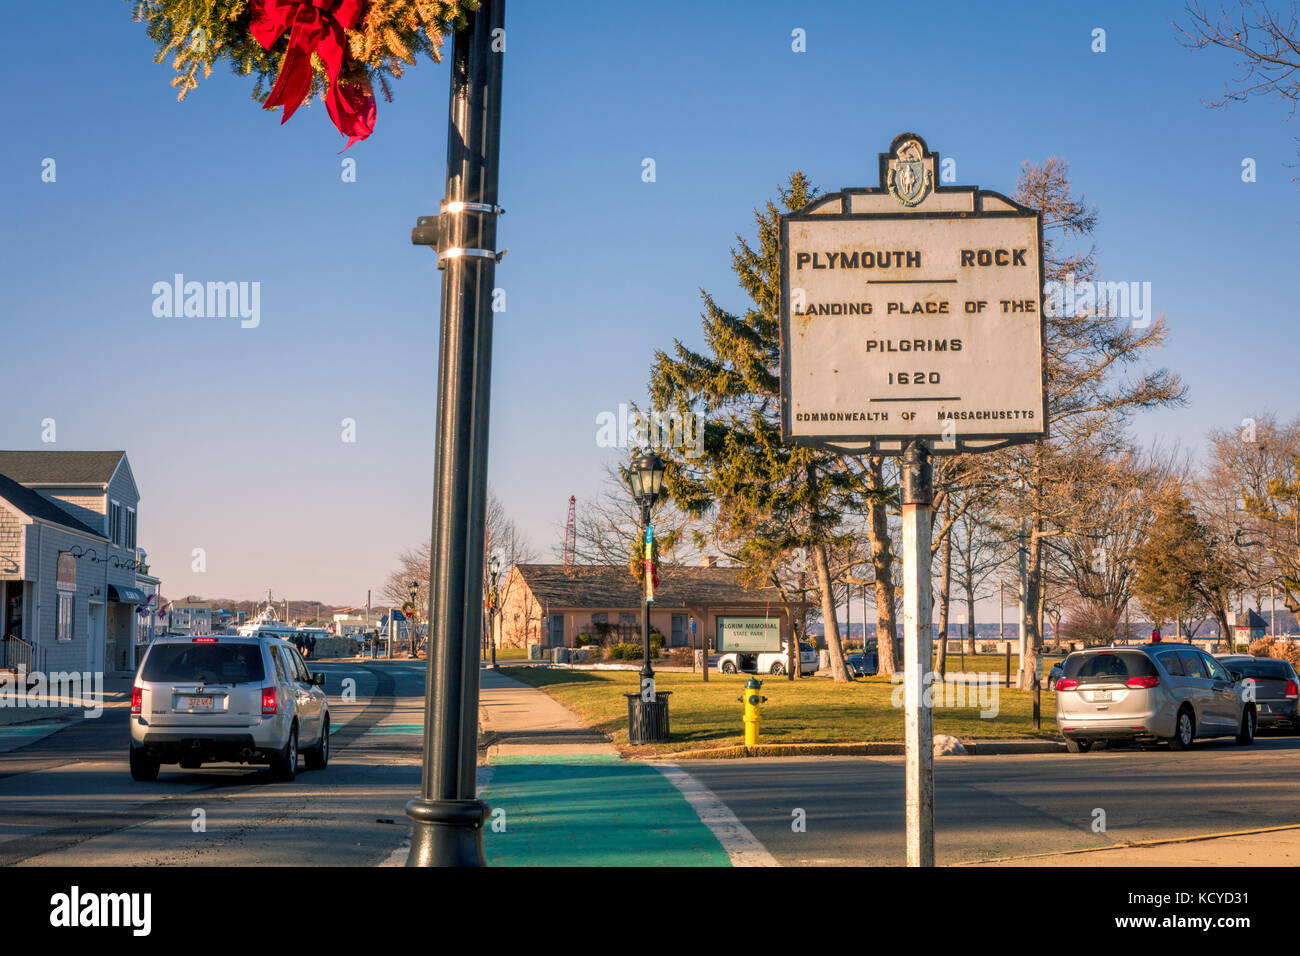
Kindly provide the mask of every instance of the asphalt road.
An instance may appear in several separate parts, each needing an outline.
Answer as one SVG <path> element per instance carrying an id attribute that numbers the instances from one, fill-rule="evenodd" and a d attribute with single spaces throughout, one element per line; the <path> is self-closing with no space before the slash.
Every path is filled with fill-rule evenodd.
<path id="1" fill-rule="evenodd" d="M 1266 733 L 1250 747 L 1239 747 L 1231 740 L 1198 742 L 1190 752 L 1123 750 L 1085 754 L 947 757 L 936 760 L 936 862 L 943 864 L 1097 847 L 1124 842 L 1165 839 L 1300 823 L 1300 738 Z M 904 793 L 901 757 L 737 760 L 683 762 L 680 766 L 715 792 L 782 865 L 900 865 L 904 863 Z M 1104 811 L 1105 832 L 1092 830 L 1097 810 Z M 794 827 L 803 818 L 803 833 Z"/>
<path id="2" fill-rule="evenodd" d="M 187 771 L 165 766 L 156 783 L 135 783 L 129 776 L 127 706 L 109 706 L 98 719 L 81 721 L 57 733 L 0 756 L 0 865 L 258 865 L 371 865 L 386 859 L 410 834 L 403 806 L 419 790 L 420 725 L 424 683 L 422 663 L 371 664 L 310 662 L 312 669 L 325 671 L 334 727 L 330 765 L 323 771 L 301 771 L 294 783 L 272 783 L 264 769 L 224 766 Z M 356 682 L 352 700 L 341 698 L 348 679 Z"/>
<path id="3" fill-rule="evenodd" d="M 165 768 L 156 783 L 133 783 L 127 768 L 127 711 L 123 701 L 107 707 L 102 715 L 0 755 L 0 865 L 373 865 L 392 858 L 411 832 L 403 807 L 419 789 L 424 664 L 415 661 L 381 664 L 314 662 L 313 668 L 326 671 L 335 728 L 330 766 L 323 772 L 302 771 L 293 784 L 271 783 L 265 770 L 224 766 L 190 771 Z M 1123 750 L 1085 754 L 949 757 L 936 760 L 937 859 L 941 865 L 1300 823 L 1300 738 L 1265 733 L 1249 748 L 1227 741 L 1200 742 L 1189 752 Z M 782 865 L 898 865 L 904 862 L 902 760 L 896 757 L 691 761 L 679 765 L 715 793 Z M 529 798 L 504 775 L 487 797 L 505 807 Z M 516 808 L 515 820 L 555 809 L 544 802 Z M 346 679 L 355 680 L 355 699 L 341 698 Z M 1104 812 L 1105 831 L 1093 831 L 1098 809 Z"/>

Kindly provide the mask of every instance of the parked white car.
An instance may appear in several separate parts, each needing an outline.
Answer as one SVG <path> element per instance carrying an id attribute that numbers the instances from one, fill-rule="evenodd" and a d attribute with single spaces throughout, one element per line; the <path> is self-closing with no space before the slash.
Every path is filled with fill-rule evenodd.
<path id="1" fill-rule="evenodd" d="M 744 673 L 782 675 L 786 673 L 789 649 L 789 640 L 783 640 L 781 652 L 730 652 L 719 657 L 718 668 L 724 674 Z M 801 675 L 806 676 L 815 673 L 819 668 L 819 656 L 817 650 L 810 642 L 802 641 L 799 644 L 799 666 Z"/>

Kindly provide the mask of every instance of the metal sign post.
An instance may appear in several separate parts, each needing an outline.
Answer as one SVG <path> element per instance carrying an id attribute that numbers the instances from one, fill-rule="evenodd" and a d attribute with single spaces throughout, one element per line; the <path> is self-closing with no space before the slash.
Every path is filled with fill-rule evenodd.
<path id="1" fill-rule="evenodd" d="M 931 696 L 925 692 L 933 676 L 931 672 L 931 515 L 933 499 L 932 474 L 928 450 L 922 441 L 910 442 L 903 456 L 902 526 L 904 558 L 904 655 L 906 856 L 907 866 L 934 866 L 933 767 L 933 740 Z"/>
<path id="2" fill-rule="evenodd" d="M 907 863 L 913 867 L 934 865 L 931 580 L 932 455 L 985 452 L 1047 436 L 1041 214 L 995 192 L 972 186 L 940 185 L 940 160 L 918 135 L 904 132 L 879 157 L 879 186 L 828 193 L 781 219 L 781 424 L 783 442 L 857 455 L 902 456 L 903 568 Z"/>

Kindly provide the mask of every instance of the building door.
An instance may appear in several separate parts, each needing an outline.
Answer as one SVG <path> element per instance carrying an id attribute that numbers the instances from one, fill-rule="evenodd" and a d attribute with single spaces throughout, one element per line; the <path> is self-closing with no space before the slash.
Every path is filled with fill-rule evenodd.
<path id="1" fill-rule="evenodd" d="M 559 647 L 564 646 L 564 614 L 552 614 L 549 618 L 547 647 Z"/>
<path id="2" fill-rule="evenodd" d="M 103 603 L 90 602 L 88 606 L 88 651 L 87 655 L 88 669 L 93 672 L 102 672 L 104 668 L 104 657 L 106 633 L 105 626 L 105 607 Z"/>
<path id="3" fill-rule="evenodd" d="M 687 641 L 686 635 L 687 631 L 687 616 L 684 614 L 672 614 L 671 626 L 670 647 L 686 646 Z"/>

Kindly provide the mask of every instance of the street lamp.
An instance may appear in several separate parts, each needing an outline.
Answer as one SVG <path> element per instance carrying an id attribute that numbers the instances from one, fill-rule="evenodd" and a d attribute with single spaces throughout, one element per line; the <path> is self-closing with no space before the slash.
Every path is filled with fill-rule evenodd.
<path id="1" fill-rule="evenodd" d="M 497 667 L 496 658 L 496 636 L 494 626 L 495 617 L 499 614 L 497 582 L 500 569 L 500 560 L 498 554 L 493 554 L 489 566 L 492 584 L 490 594 L 491 605 L 489 610 L 488 621 L 490 657 L 490 666 L 494 671 Z"/>
<path id="2" fill-rule="evenodd" d="M 651 451 L 637 458 L 629 468 L 628 479 L 633 497 L 641 510 L 641 525 L 644 537 L 645 571 L 642 623 L 643 665 L 640 674 L 640 693 L 627 695 L 629 702 L 629 739 L 632 744 L 664 742 L 668 739 L 668 694 L 655 694 L 654 674 L 650 661 L 650 613 L 653 601 L 653 528 L 651 522 L 652 509 L 661 495 L 665 470 L 664 461 Z"/>

